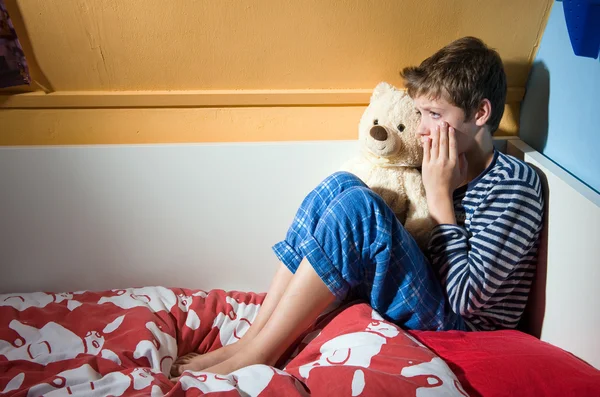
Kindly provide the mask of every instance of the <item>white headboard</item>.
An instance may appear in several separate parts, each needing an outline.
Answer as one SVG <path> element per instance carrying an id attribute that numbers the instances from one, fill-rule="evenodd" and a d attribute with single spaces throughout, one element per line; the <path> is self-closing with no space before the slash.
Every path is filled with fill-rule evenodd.
<path id="1" fill-rule="evenodd" d="M 99 290 L 147 285 L 175 286 L 205 289 L 219 288 L 261 292 L 266 291 L 278 262 L 270 247 L 283 238 L 304 195 L 330 173 L 334 171 L 356 151 L 356 141 L 340 142 L 311 142 L 215 144 L 18 147 L 0 148 L 0 292 Z"/>
<path id="2" fill-rule="evenodd" d="M 573 353 L 600 369 L 600 344 L 598 336 L 600 329 L 600 293 L 599 289 L 600 277 L 600 195 L 541 154 L 537 152 L 520 140 L 508 141 L 507 153 L 524 160 L 535 168 L 543 180 L 546 209 L 545 223 L 539 257 L 537 276 L 525 320 L 524 329 L 543 340 Z"/>
<path id="3" fill-rule="evenodd" d="M 10 292 L 96 290 L 151 285 L 212 289 L 266 291 L 278 262 L 269 247 L 283 237 L 304 194 L 356 152 L 356 141 L 315 142 L 59 147 L 20 147 L 0 148 L 0 293 Z M 535 166 L 546 181 L 548 210 L 547 245 L 543 246 L 538 280 L 526 324 L 528 331 L 581 357 L 600 368 L 600 347 L 596 335 L 600 327 L 599 295 L 597 285 L 600 280 L 600 196 L 520 141 L 498 141 L 499 147 Z"/>

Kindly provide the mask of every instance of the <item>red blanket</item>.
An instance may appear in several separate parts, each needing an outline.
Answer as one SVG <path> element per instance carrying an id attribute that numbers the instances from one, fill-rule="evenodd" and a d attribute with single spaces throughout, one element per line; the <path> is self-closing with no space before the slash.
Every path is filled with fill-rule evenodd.
<path id="1" fill-rule="evenodd" d="M 227 395 L 312 395 L 377 396 L 390 393 L 401 395 L 467 395 L 456 377 L 443 361 L 418 341 L 394 325 L 384 320 L 366 304 L 357 304 L 338 309 L 324 316 L 301 337 L 279 369 L 263 365 L 250 366 L 224 376 L 203 372 L 187 372 L 174 384 L 168 376 L 171 365 L 177 356 L 193 351 L 204 353 L 234 342 L 244 334 L 256 316 L 264 295 L 214 290 L 209 292 L 155 287 L 100 292 L 81 292 L 57 294 L 36 293 L 0 295 L 0 393 L 17 396 L 191 396 L 212 393 Z"/>

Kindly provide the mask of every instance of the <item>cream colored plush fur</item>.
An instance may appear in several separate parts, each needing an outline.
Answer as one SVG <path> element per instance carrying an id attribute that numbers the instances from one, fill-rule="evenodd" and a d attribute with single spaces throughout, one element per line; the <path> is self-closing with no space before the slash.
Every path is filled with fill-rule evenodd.
<path id="1" fill-rule="evenodd" d="M 360 153 L 342 166 L 342 170 L 348 171 L 358 176 L 373 190 L 380 195 L 393 210 L 397 217 L 418 242 L 421 248 L 426 247 L 432 224 L 429 214 L 420 172 L 418 168 L 421 164 L 423 155 L 417 134 L 419 119 L 412 100 L 404 90 L 400 90 L 382 81 L 374 90 L 370 102 L 359 123 L 359 139 Z"/>

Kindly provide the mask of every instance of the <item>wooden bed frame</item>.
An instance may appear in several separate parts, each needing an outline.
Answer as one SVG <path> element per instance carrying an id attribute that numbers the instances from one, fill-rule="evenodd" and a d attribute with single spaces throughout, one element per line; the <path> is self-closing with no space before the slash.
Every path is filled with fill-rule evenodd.
<path id="1" fill-rule="evenodd" d="M 12 292 L 98 290 L 154 285 L 227 290 L 266 291 L 277 262 L 269 247 L 283 237 L 301 200 L 309 189 L 353 155 L 356 149 L 356 141 L 273 143 L 59 147 L 18 147 L 0 148 L 0 247 L 2 265 L 0 293 Z M 536 168 L 544 182 L 547 209 L 538 275 L 523 325 L 524 330 L 568 351 L 600 369 L 600 318 L 598 284 L 600 276 L 600 195 L 519 140 L 497 139 L 499 149 L 522 159 Z"/>

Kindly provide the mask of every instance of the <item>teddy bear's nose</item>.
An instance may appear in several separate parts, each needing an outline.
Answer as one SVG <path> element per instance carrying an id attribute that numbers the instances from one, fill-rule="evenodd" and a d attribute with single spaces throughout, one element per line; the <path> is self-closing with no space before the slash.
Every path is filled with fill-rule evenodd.
<path id="1" fill-rule="evenodd" d="M 377 125 L 372 127 L 370 131 L 370 135 L 376 140 L 379 141 L 383 141 L 387 140 L 388 136 L 388 134 L 385 128 L 379 125 Z"/>

